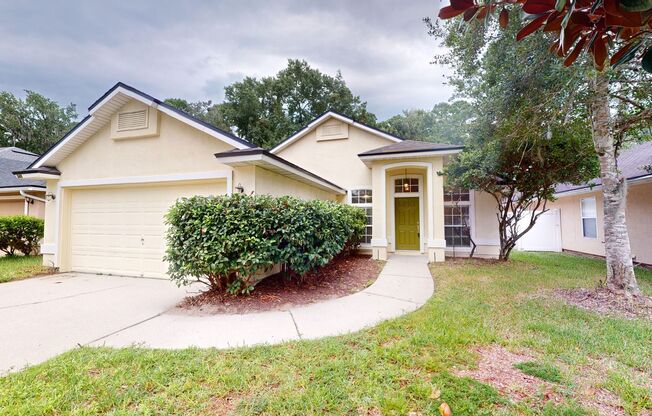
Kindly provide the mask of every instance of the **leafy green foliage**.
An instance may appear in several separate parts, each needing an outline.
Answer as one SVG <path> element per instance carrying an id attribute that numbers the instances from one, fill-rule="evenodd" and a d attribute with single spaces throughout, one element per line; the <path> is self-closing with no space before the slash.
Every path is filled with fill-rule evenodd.
<path id="1" fill-rule="evenodd" d="M 15 96 L 9 92 L 0 92 L 0 146 L 18 146 L 24 149 L 38 154 L 42 153 L 74 126 L 77 115 L 76 110 L 73 104 L 62 107 L 54 101 L 38 93 L 27 90 L 25 100 Z"/>
<path id="2" fill-rule="evenodd" d="M 407 110 L 401 114 L 391 117 L 379 125 L 387 131 L 400 137 L 407 139 L 439 143 L 464 144 L 469 138 L 469 125 L 476 116 L 472 105 L 465 101 L 460 100 L 449 103 L 438 103 L 429 111 L 419 109 Z"/>
<path id="3" fill-rule="evenodd" d="M 184 99 L 178 98 L 168 98 L 163 102 L 187 113 L 192 116 L 224 130 L 230 133 L 231 129 L 230 126 L 226 123 L 220 105 L 213 104 L 211 100 L 204 101 L 190 102 Z"/>
<path id="4" fill-rule="evenodd" d="M 39 242 L 43 237 L 44 233 L 44 221 L 43 219 L 22 215 L 14 216 L 0 216 L 0 250 L 9 255 L 13 255 L 19 252 L 25 255 L 29 255 L 33 253 L 37 250 Z"/>
<path id="5" fill-rule="evenodd" d="M 166 258 L 169 263 L 169 276 L 180 285 L 186 285 L 194 281 L 202 282 L 214 290 L 236 294 L 251 292 L 257 275 L 276 264 L 285 264 L 293 275 L 301 275 L 326 264 L 336 255 L 356 249 L 365 228 L 365 215 L 361 209 L 333 202 L 316 200 L 306 201 L 291 197 L 251 196 L 237 194 L 230 196 L 183 198 L 172 206 L 167 216 L 168 229 Z"/>
<path id="6" fill-rule="evenodd" d="M 541 379 L 547 381 L 555 383 L 559 383 L 561 380 L 561 374 L 558 368 L 551 364 L 533 361 L 524 362 L 515 364 L 514 367 L 520 370 L 524 373 Z"/>

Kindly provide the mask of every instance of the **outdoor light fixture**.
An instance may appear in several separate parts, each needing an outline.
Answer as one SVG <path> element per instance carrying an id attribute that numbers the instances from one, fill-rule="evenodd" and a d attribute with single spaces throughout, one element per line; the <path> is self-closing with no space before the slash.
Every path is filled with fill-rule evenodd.
<path id="1" fill-rule="evenodd" d="M 405 192 L 409 192 L 410 188 L 409 179 L 408 181 L 407 173 L 407 169 L 405 169 L 405 175 L 403 187 Z"/>
<path id="2" fill-rule="evenodd" d="M 242 183 L 238 183 L 238 184 L 235 188 L 238 192 L 239 193 L 244 193 L 244 187 L 240 184 Z"/>
<path id="3" fill-rule="evenodd" d="M 47 193 L 45 196 L 46 201 L 52 201 L 56 199 L 56 197 L 55 195 L 51 193 Z"/>

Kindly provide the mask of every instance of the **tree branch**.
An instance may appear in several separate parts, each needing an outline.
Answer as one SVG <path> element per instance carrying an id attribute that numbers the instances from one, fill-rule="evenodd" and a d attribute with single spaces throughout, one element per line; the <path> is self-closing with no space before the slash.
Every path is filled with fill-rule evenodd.
<path id="1" fill-rule="evenodd" d="M 652 107 L 647 109 L 643 110 L 632 116 L 619 119 L 614 123 L 614 132 L 618 133 L 622 133 L 636 124 L 645 121 L 652 121 Z"/>

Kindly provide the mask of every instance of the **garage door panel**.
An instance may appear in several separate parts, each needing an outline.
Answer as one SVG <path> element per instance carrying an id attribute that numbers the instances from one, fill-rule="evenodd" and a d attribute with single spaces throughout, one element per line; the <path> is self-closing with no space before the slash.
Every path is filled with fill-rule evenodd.
<path id="1" fill-rule="evenodd" d="M 168 209 L 178 198 L 196 195 L 216 195 L 225 193 L 226 187 L 224 181 L 219 182 L 155 186 L 121 187 L 73 190 L 71 200 L 71 263 L 73 271 L 152 277 L 166 277 L 167 265 L 163 260 L 165 249 L 165 229 L 164 216 Z"/>

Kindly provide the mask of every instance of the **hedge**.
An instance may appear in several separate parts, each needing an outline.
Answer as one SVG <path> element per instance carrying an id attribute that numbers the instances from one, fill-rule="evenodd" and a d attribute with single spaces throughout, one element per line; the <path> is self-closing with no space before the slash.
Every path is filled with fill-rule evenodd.
<path id="1" fill-rule="evenodd" d="M 14 216 L 0 216 L 0 250 L 9 255 L 14 255 L 19 252 L 25 255 L 35 254 L 38 250 L 39 241 L 43 238 L 44 232 L 44 221 L 43 219 L 22 215 L 16 215 Z"/>
<path id="2" fill-rule="evenodd" d="M 165 259 L 169 264 L 169 275 L 178 285 L 187 285 L 194 282 L 204 283 L 213 290 L 235 294 L 249 293 L 252 289 L 257 273 L 276 264 L 285 264 L 291 278 L 299 276 L 326 264 L 338 254 L 355 250 L 358 246 L 365 227 L 365 215 L 361 209 L 333 202 L 316 200 L 306 201 L 291 197 L 251 196 L 236 194 L 228 196 L 182 198 L 171 207 L 166 217 L 168 228 L 166 236 L 167 246 Z"/>

